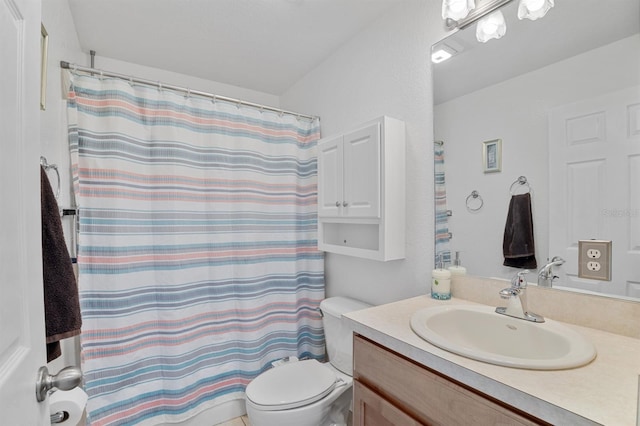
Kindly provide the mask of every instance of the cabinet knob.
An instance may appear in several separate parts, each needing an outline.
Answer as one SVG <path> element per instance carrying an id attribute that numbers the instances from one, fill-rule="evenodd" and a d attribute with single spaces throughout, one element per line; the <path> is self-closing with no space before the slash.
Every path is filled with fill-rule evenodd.
<path id="1" fill-rule="evenodd" d="M 348 202 L 344 201 L 343 201 L 342 205 L 344 206 L 342 207 L 347 207 L 348 206 Z"/>
<path id="2" fill-rule="evenodd" d="M 335 204 L 337 208 L 338 207 L 340 206 L 340 202 L 338 201 L 337 200 Z"/>

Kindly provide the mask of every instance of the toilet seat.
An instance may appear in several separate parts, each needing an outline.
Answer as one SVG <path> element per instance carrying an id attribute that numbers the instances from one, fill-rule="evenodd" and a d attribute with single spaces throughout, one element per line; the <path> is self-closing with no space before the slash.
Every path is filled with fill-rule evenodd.
<path id="1" fill-rule="evenodd" d="M 337 380 L 337 376 L 331 369 L 324 366 L 315 359 L 287 363 L 281 366 L 273 368 L 261 374 L 248 384 L 246 391 L 246 396 L 258 409 L 267 411 L 284 410 L 295 408 L 310 404 L 323 398 L 335 388 Z"/>

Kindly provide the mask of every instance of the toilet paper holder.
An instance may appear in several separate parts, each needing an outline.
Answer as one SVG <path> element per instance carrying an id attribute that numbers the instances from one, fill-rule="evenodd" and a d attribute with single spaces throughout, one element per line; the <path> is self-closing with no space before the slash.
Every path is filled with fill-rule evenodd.
<path id="1" fill-rule="evenodd" d="M 38 402 L 43 402 L 51 389 L 56 388 L 60 390 L 71 390 L 78 386 L 82 381 L 83 376 L 80 368 L 73 366 L 66 367 L 59 371 L 58 374 L 54 375 L 49 374 L 47 367 L 41 366 L 38 372 L 36 384 L 36 398 Z"/>
<path id="2" fill-rule="evenodd" d="M 54 414 L 50 415 L 50 423 L 52 424 L 61 423 L 68 419 L 68 413 L 64 412 L 65 411 L 61 411 Z"/>

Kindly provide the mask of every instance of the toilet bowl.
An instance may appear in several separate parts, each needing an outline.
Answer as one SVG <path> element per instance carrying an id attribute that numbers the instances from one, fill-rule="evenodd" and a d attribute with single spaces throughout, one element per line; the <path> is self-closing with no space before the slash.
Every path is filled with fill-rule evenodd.
<path id="1" fill-rule="evenodd" d="M 352 329 L 342 320 L 342 314 L 369 307 L 366 303 L 342 297 L 324 299 L 320 306 L 323 316 L 323 322 L 329 363 L 321 363 L 314 359 L 286 362 L 264 372 L 250 382 L 246 389 L 246 407 L 249 420 L 252 426 L 346 426 L 352 399 Z"/>
<path id="2" fill-rule="evenodd" d="M 327 364 L 323 364 L 315 360 L 305 360 L 286 364 L 267 371 L 252 381 L 246 389 L 246 403 L 247 413 L 252 426 L 315 426 L 346 425 L 351 399 L 352 378 Z"/>

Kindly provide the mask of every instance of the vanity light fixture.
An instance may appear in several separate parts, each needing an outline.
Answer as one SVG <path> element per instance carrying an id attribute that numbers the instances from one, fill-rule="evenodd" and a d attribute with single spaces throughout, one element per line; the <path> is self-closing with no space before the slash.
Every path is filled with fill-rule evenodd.
<path id="1" fill-rule="evenodd" d="M 485 43 L 492 39 L 500 39 L 506 32 L 506 24 L 504 16 L 501 11 L 496 11 L 484 17 L 478 22 L 476 30 L 476 37 L 479 42 Z"/>
<path id="2" fill-rule="evenodd" d="M 444 18 L 447 29 L 452 30 L 456 28 L 463 29 L 479 20 L 485 16 L 495 11 L 501 7 L 509 3 L 514 0 L 477 0 L 477 6 L 471 10 L 468 14 L 461 18 L 455 19 L 449 16 L 445 16 L 445 8 L 449 8 L 448 4 L 453 0 L 443 0 L 443 20 Z"/>
<path id="3" fill-rule="evenodd" d="M 554 0 L 520 0 L 518 8 L 518 17 L 520 20 L 525 19 L 536 20 L 539 18 L 544 17 L 549 10 L 554 6 Z"/>
<path id="4" fill-rule="evenodd" d="M 487 27 L 477 29 L 477 37 L 479 41 L 485 42 L 491 39 L 496 39 L 502 37 L 506 31 L 506 24 L 504 20 L 504 16 L 498 9 L 514 0 L 475 0 L 477 6 L 473 7 L 474 0 L 443 0 L 442 5 L 442 15 L 448 30 L 459 29 L 463 29 L 480 20 L 479 26 L 487 25 Z M 519 0 L 518 15 L 519 19 L 525 19 L 535 20 L 544 16 L 554 5 L 554 0 Z M 497 11 L 500 14 L 491 18 L 492 14 Z M 466 9 L 471 5 L 470 12 Z"/>

